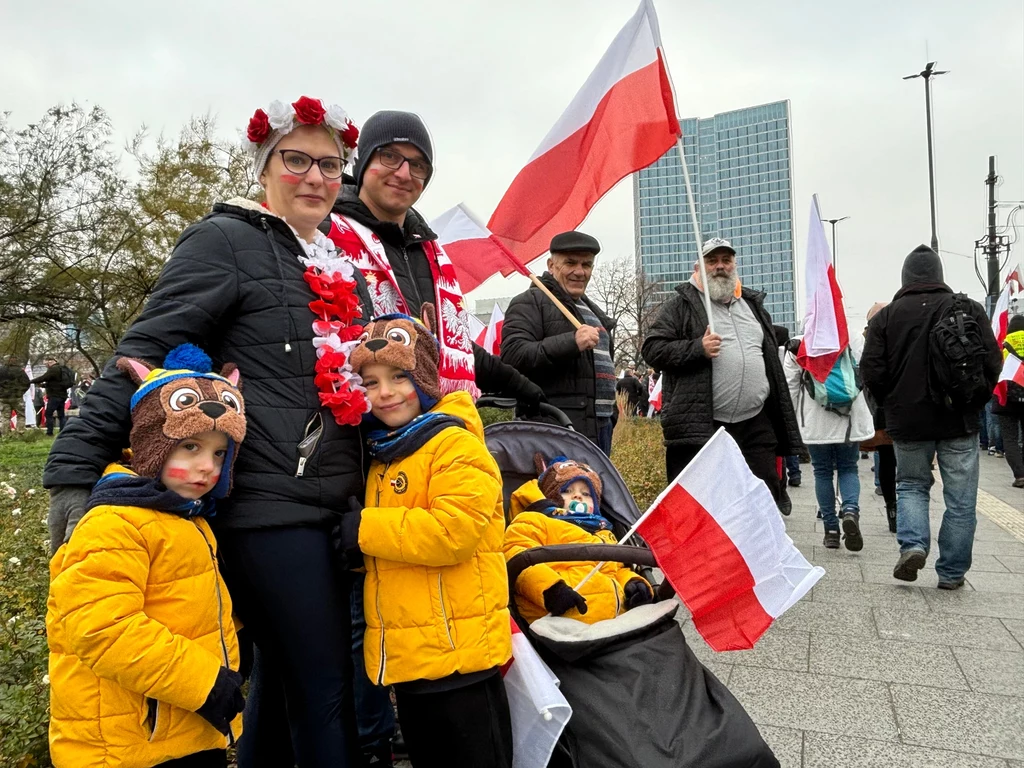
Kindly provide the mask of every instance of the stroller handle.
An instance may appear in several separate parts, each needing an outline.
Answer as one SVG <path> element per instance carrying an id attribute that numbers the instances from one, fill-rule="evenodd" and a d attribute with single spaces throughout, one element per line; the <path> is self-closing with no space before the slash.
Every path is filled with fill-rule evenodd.
<path id="1" fill-rule="evenodd" d="M 624 545 L 602 544 L 560 544 L 532 548 L 516 555 L 508 561 L 507 565 L 510 595 L 510 600 L 514 603 L 514 592 L 516 581 L 523 571 L 534 565 L 551 562 L 598 561 L 615 562 L 652 568 L 658 566 L 653 552 L 649 549 Z"/>
<path id="2" fill-rule="evenodd" d="M 539 414 L 544 417 L 549 418 L 559 426 L 569 429 L 573 429 L 572 422 L 564 412 L 546 402 L 540 402 L 538 406 Z M 519 403 L 515 398 L 506 398 L 494 395 L 482 395 L 476 402 L 477 408 L 489 407 L 507 410 L 515 409 Z"/>

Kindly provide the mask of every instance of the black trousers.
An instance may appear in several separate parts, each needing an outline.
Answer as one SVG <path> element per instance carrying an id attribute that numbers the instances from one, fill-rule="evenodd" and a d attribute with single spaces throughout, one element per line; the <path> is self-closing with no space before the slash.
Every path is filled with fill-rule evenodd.
<path id="1" fill-rule="evenodd" d="M 165 766 L 173 768 L 226 768 L 227 764 L 227 754 L 226 750 L 208 750 L 184 757 L 168 761 L 158 764 L 160 766 Z"/>
<path id="2" fill-rule="evenodd" d="M 508 702 L 502 678 L 496 674 L 482 681 L 453 690 L 431 693 L 409 693 L 396 686 L 396 696 L 399 718 L 411 762 L 415 768 L 449 768 L 455 766 L 470 768 L 512 768 L 512 733 Z"/>
<path id="3" fill-rule="evenodd" d="M 1002 413 L 998 415 L 1004 447 L 1004 456 L 1013 474 L 1015 479 L 1024 478 L 1024 454 L 1020 440 L 1021 432 L 1024 428 L 1024 416 L 1011 413 Z"/>
<path id="4" fill-rule="evenodd" d="M 55 421 L 59 421 L 59 426 L 62 431 L 66 423 L 65 400 L 48 399 L 45 408 L 45 417 L 47 434 L 52 436 L 55 425 Z"/>
<path id="5" fill-rule="evenodd" d="M 714 422 L 715 430 L 723 426 L 737 443 L 752 473 L 765 482 L 775 500 L 779 501 L 782 487 L 778 473 L 776 451 L 778 443 L 771 421 L 762 409 L 756 416 L 742 422 L 730 423 Z M 673 481 L 699 451 L 702 445 L 677 445 L 668 447 L 666 453 L 666 467 L 669 484 Z"/>
<path id="6" fill-rule="evenodd" d="M 887 505 L 896 503 L 896 457 L 893 445 L 878 445 L 877 450 L 879 463 L 878 468 L 879 485 L 882 491 L 884 499 Z"/>
<path id="7" fill-rule="evenodd" d="M 238 768 L 293 766 L 288 752 L 294 749 L 294 760 L 300 768 L 327 766 L 346 768 L 360 765 L 353 695 L 349 601 L 350 578 L 336 570 L 328 532 L 315 526 L 247 530 L 221 529 L 217 534 L 224 565 L 224 574 L 235 608 L 260 651 L 245 713 L 245 729 L 239 747 Z M 286 713 L 288 729 L 280 727 Z"/>

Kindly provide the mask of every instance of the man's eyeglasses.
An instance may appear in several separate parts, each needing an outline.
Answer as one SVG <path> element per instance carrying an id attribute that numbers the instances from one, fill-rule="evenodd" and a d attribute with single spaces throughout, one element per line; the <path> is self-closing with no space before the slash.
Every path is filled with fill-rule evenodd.
<path id="1" fill-rule="evenodd" d="M 409 158 L 394 150 L 386 148 L 377 149 L 377 155 L 382 165 L 393 170 L 397 170 L 401 168 L 406 161 L 409 165 L 410 176 L 420 180 L 424 180 L 428 179 L 432 171 L 432 167 L 427 161 L 416 158 Z"/>
<path id="2" fill-rule="evenodd" d="M 314 158 L 302 151 L 285 149 L 276 151 L 282 156 L 284 165 L 288 171 L 298 175 L 306 174 L 314 164 L 318 165 L 321 175 L 326 179 L 336 179 L 341 177 L 344 167 L 344 162 L 341 157 L 333 156 Z"/>

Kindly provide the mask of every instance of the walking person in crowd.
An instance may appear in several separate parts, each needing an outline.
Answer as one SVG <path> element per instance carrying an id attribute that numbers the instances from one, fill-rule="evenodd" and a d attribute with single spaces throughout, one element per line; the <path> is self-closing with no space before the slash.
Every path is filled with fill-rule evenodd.
<path id="1" fill-rule="evenodd" d="M 1000 424 L 1006 460 L 1013 475 L 1013 487 L 1024 488 L 1024 453 L 1022 453 L 1022 439 L 1024 439 L 1024 387 L 1013 382 L 1007 382 L 1005 391 L 1002 396 L 1004 401 L 997 400 L 992 409 Z M 1010 354 L 1024 360 L 1024 315 L 1016 315 L 1009 320 L 1003 347 L 1004 361 Z"/>
<path id="2" fill-rule="evenodd" d="M 24 396 L 30 385 L 29 378 L 25 371 L 18 363 L 17 359 L 11 356 L 0 369 L 0 435 L 8 431 L 12 411 L 20 414 L 18 424 L 24 426 L 25 401 Z"/>
<path id="3" fill-rule="evenodd" d="M 352 353 L 352 368 L 363 378 L 372 408 L 365 420 L 371 462 L 365 500 L 354 498 L 340 522 L 341 552 L 350 568 L 366 566 L 364 605 L 369 607 L 364 648 L 366 674 L 379 685 L 393 685 L 409 757 L 416 768 L 451 766 L 512 767 L 512 734 L 509 708 L 500 668 L 511 656 L 508 580 L 502 550 L 504 523 L 501 475 L 483 440 L 483 426 L 470 394 L 462 390 L 442 395 L 439 372 L 440 345 L 431 331 L 437 321 L 431 304 L 422 309 L 425 325 L 405 314 L 382 315 L 368 325 L 359 345 Z"/>
<path id="4" fill-rule="evenodd" d="M 791 341 L 784 360 L 784 367 L 791 397 L 795 406 L 802 438 L 809 451 L 814 475 L 815 494 L 824 529 L 823 547 L 831 549 L 839 548 L 841 540 L 849 551 L 860 551 L 863 547 L 863 538 L 860 529 L 860 484 L 858 471 L 859 443 L 872 437 L 875 431 L 863 391 L 858 395 L 846 412 L 826 407 L 816 401 L 812 390 L 808 393 L 809 373 L 796 362 L 802 336 L 795 336 Z M 838 478 L 840 505 L 838 518 L 836 508 L 836 482 Z"/>
<path id="5" fill-rule="evenodd" d="M 877 404 L 869 389 L 864 389 L 863 393 L 865 401 L 871 413 L 875 431 L 873 437 L 861 442 L 861 451 L 874 452 L 874 469 L 876 492 L 883 496 L 889 532 L 896 533 L 897 529 L 896 462 L 895 452 L 892 439 L 885 430 L 885 411 Z M 867 311 L 867 323 L 889 302 L 877 302 Z M 865 326 L 863 337 L 867 337 L 867 327 Z"/>
<path id="6" fill-rule="evenodd" d="M 1001 366 L 1001 356 L 983 306 L 945 285 L 940 258 L 931 248 L 920 245 L 906 257 L 902 270 L 902 289 L 871 319 L 860 367 L 864 383 L 884 412 L 885 428 L 894 441 L 897 464 L 897 536 L 901 554 L 892 574 L 898 580 L 915 581 L 930 552 L 929 495 L 933 484 L 932 461 L 937 459 L 946 507 L 938 537 L 939 557 L 935 565 L 941 589 L 959 589 L 971 565 L 979 474 L 978 418 L 996 383 Z M 960 334 L 944 333 L 944 329 L 963 323 L 969 344 L 959 343 Z M 947 362 L 961 356 L 966 357 L 968 368 L 952 366 Z"/>
<path id="7" fill-rule="evenodd" d="M 548 401 L 567 415 L 575 430 L 586 436 L 610 457 L 615 411 L 616 379 L 614 369 L 614 345 L 610 333 L 617 323 L 585 295 L 601 245 L 596 239 L 582 232 L 570 231 L 553 236 L 546 270 L 540 280 L 574 316 L 581 326 L 575 327 L 536 285 L 513 298 L 508 307 L 503 327 L 501 358 L 541 387 Z"/>
<path id="8" fill-rule="evenodd" d="M 629 367 L 616 382 L 616 395 L 624 393 L 626 401 L 626 416 L 646 415 L 647 406 L 647 393 L 635 374 L 635 369 Z"/>
<path id="9" fill-rule="evenodd" d="M 219 368 L 226 360 L 237 363 L 244 379 L 249 436 L 234 465 L 234 491 L 212 518 L 234 607 L 261 654 L 259 688 L 283 697 L 291 741 L 280 754 L 268 749 L 256 753 L 244 737 L 237 756 L 240 768 L 256 766 L 344 767 L 360 765 L 352 690 L 349 582 L 338 570 L 331 535 L 333 523 L 349 497 L 363 494 L 362 442 L 356 427 L 367 407 L 364 392 L 352 383 L 350 366 L 337 354 L 317 354 L 322 347 L 338 352 L 360 311 L 369 318 L 372 311 L 363 277 L 342 259 L 318 226 L 328 214 L 340 188 L 343 169 L 355 147 L 357 131 L 341 108 L 305 96 L 290 104 L 275 103 L 254 113 L 247 130 L 254 171 L 266 194 L 265 206 L 240 198 L 217 204 L 206 218 L 185 230 L 158 280 L 148 305 L 120 341 L 115 356 L 91 389 L 80 414 L 55 441 L 43 476 L 51 493 L 50 528 L 54 544 L 64 542 L 83 513 L 93 485 L 129 442 L 133 384 L 115 369 L 122 356 L 157 364 L 172 348 L 187 342 L 204 348 Z M 247 731 L 259 731 L 246 714 Z"/>
<path id="10" fill-rule="evenodd" d="M 64 430 L 66 423 L 66 412 L 65 407 L 69 390 L 75 384 L 75 374 L 71 369 L 58 363 L 56 359 L 51 358 L 46 361 L 47 369 L 43 374 L 31 380 L 31 384 L 40 384 L 44 386 L 46 398 L 45 417 L 45 424 L 48 436 L 53 436 L 55 425 L 59 422 L 60 431 Z"/>
<path id="11" fill-rule="evenodd" d="M 702 249 L 715 328 L 711 333 L 698 269 L 662 307 L 642 347 L 643 358 L 664 373 L 662 422 L 666 447 L 666 468 L 671 482 L 722 425 L 737 442 L 753 474 L 764 481 L 778 504 L 782 497 L 776 457 L 799 454 L 803 448 L 770 317 L 764 306 L 764 293 L 741 286 L 736 270 L 736 251 L 727 240 L 711 238 Z"/>
<path id="12" fill-rule="evenodd" d="M 75 768 L 82 765 L 212 768 L 227 767 L 227 748 L 241 734 L 243 706 L 241 660 L 232 614 L 232 602 L 218 568 L 216 543 L 208 520 L 231 489 L 233 463 L 246 432 L 245 407 L 236 366 L 229 363 L 213 374 L 210 359 L 199 349 L 186 344 L 169 353 L 162 368 L 122 356 L 116 365 L 134 389 L 131 401 L 131 467 L 110 463 L 89 497 L 86 514 L 52 560 L 47 619 L 51 705 L 50 752 L 55 768 Z"/>

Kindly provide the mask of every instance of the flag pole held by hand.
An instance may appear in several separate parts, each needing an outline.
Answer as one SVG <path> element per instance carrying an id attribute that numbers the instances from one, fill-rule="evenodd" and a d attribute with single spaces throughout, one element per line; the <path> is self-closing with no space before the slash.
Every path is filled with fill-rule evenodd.
<path id="1" fill-rule="evenodd" d="M 529 278 L 533 284 L 553 302 L 556 307 L 577 330 L 583 325 L 568 308 L 545 286 L 538 276 L 530 271 L 497 236 L 491 234 L 490 239 L 502 250 L 518 272 Z"/>

